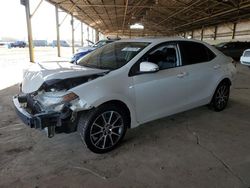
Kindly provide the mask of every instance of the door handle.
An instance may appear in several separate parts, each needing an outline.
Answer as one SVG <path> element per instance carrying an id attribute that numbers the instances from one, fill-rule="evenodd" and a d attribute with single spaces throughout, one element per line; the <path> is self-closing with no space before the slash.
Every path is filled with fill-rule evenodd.
<path id="1" fill-rule="evenodd" d="M 214 69 L 216 69 L 220 68 L 220 65 L 216 65 L 215 64 Z"/>
<path id="2" fill-rule="evenodd" d="M 178 78 L 182 78 L 188 75 L 188 73 L 186 72 L 182 72 L 177 75 Z"/>

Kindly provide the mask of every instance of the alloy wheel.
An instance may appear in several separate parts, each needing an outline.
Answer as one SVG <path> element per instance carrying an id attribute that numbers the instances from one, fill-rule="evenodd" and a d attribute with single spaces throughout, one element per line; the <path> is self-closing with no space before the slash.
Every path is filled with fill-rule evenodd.
<path id="1" fill-rule="evenodd" d="M 223 109 L 226 105 L 228 101 L 229 97 L 229 87 L 226 85 L 224 84 L 220 86 L 217 91 L 215 97 L 215 104 L 218 109 Z"/>
<path id="2" fill-rule="evenodd" d="M 115 111 L 106 111 L 99 115 L 94 121 L 91 127 L 90 132 L 90 139 L 93 145 L 97 148 L 102 149 L 102 150 L 107 149 L 115 145 L 121 138 L 123 134 L 124 130 L 124 124 L 122 116 L 117 112 Z"/>

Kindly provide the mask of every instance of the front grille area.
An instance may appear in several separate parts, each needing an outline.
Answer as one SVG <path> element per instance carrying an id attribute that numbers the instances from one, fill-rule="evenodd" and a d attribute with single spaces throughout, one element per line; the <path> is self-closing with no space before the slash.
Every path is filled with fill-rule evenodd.
<path id="1" fill-rule="evenodd" d="M 27 95 L 27 107 L 31 109 L 31 113 L 33 114 L 40 113 L 42 111 L 42 107 L 39 102 L 34 100 L 32 97 L 33 96 Z"/>
<path id="2" fill-rule="evenodd" d="M 42 108 L 42 106 L 38 101 L 34 100 L 32 96 L 28 94 L 26 95 L 20 95 L 18 96 L 18 100 L 22 105 L 22 103 L 26 103 L 27 104 L 26 106 L 26 110 L 31 114 L 35 114 L 39 113 L 43 111 Z"/>

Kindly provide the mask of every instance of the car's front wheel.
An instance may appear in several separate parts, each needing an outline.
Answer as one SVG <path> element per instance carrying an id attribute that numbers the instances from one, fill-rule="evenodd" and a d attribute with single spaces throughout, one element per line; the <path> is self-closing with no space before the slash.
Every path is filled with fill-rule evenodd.
<path id="1" fill-rule="evenodd" d="M 230 84 L 228 82 L 224 81 L 220 83 L 216 89 L 215 93 L 214 94 L 213 98 L 211 102 L 211 105 L 215 111 L 222 111 L 227 105 L 229 99 L 230 91 Z"/>
<path id="2" fill-rule="evenodd" d="M 96 153 L 104 153 L 109 151 L 113 149 L 120 143 L 126 132 L 129 122 L 127 115 L 122 109 L 116 106 L 112 105 L 104 105 L 82 114 L 79 120 L 78 127 L 78 131 L 83 140 L 86 144 L 88 148 L 92 151 Z"/>

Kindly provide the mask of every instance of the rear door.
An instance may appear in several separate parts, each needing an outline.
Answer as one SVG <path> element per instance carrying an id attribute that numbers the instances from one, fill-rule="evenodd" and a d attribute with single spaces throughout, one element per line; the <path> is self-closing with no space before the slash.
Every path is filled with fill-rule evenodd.
<path id="1" fill-rule="evenodd" d="M 216 55 L 208 48 L 204 44 L 196 42 L 188 41 L 180 41 L 178 45 L 180 49 L 182 62 L 181 62 L 183 67 L 185 67 L 187 73 L 188 99 L 188 103 L 190 108 L 202 105 L 209 103 L 211 97 L 211 93 L 213 92 L 216 83 L 218 73 L 221 69 L 221 65 L 217 63 L 216 59 Z"/>

